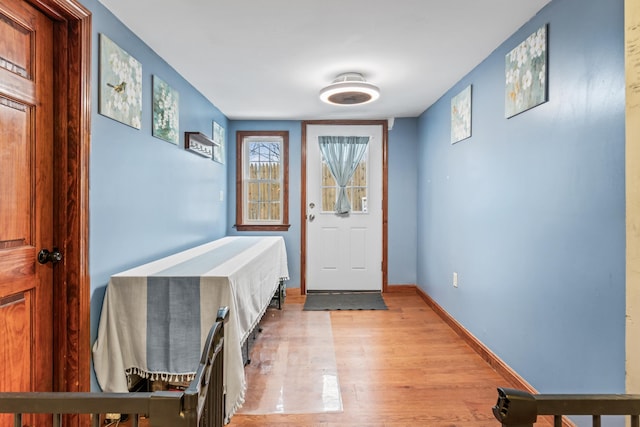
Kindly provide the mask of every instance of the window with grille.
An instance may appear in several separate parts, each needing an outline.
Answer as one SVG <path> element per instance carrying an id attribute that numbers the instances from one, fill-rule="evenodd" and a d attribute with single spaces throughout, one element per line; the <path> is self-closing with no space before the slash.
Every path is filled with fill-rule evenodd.
<path id="1" fill-rule="evenodd" d="M 288 219 L 288 131 L 238 131 L 237 136 L 237 170 L 236 229 L 241 230 L 285 230 L 289 228 Z"/>

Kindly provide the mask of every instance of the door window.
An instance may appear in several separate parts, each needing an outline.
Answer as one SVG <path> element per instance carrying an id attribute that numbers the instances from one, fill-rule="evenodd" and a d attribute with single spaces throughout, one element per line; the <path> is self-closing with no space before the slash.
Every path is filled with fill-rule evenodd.
<path id="1" fill-rule="evenodd" d="M 351 213 L 367 213 L 368 172 L 367 168 L 368 158 L 368 148 L 357 167 L 352 177 L 346 187 L 347 192 L 351 206 Z M 322 202 L 321 207 L 323 213 L 334 213 L 337 199 L 338 187 L 335 179 L 332 175 L 328 165 L 324 158 L 321 156 L 321 192 Z"/>

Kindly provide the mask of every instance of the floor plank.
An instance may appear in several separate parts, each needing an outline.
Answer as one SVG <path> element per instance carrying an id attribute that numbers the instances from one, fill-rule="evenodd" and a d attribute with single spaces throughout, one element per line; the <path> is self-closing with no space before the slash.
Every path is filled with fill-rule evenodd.
<path id="1" fill-rule="evenodd" d="M 235 414 L 232 418 L 230 427 L 277 426 L 372 426 L 499 427 L 490 410 L 497 398 L 496 387 L 513 387 L 466 345 L 415 293 L 385 293 L 384 298 L 389 310 L 381 311 L 330 311 L 333 345 L 319 346 L 307 342 L 307 337 L 312 341 L 313 329 L 304 328 L 304 333 L 293 338 L 288 335 L 286 352 L 277 346 L 278 334 L 301 328 L 300 319 L 308 313 L 303 311 L 304 297 L 299 295 L 297 290 L 289 290 L 282 312 L 268 311 L 263 322 L 264 334 L 257 337 L 252 350 L 252 363 L 245 368 L 248 386 L 246 406 L 258 407 L 261 400 L 272 400 L 259 395 L 269 376 L 277 373 L 264 367 L 273 364 L 275 359 L 285 357 L 295 360 L 297 354 L 316 352 L 318 357 L 307 363 L 327 363 L 327 369 L 331 369 L 330 362 L 337 365 L 339 387 L 342 401 L 342 412 L 318 413 L 316 405 L 306 413 Z M 279 368 L 277 374 L 285 377 L 287 393 L 282 392 L 280 397 L 303 399 L 309 391 L 310 382 L 320 381 L 317 375 L 307 375 L 305 370 Z M 334 357 L 327 357 L 326 351 L 334 351 Z M 550 425 L 543 421 L 537 425 Z"/>

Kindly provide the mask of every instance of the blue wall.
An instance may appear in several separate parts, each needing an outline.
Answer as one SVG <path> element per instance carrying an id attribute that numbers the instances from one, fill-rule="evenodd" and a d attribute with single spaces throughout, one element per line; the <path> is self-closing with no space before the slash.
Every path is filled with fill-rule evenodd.
<path id="1" fill-rule="evenodd" d="M 417 118 L 401 118 L 396 120 L 388 136 L 388 271 L 388 284 L 417 284 L 417 237 L 416 233 L 417 225 L 417 205 L 418 147 Z"/>
<path id="2" fill-rule="evenodd" d="M 92 123 L 90 183 L 90 253 L 92 343 L 95 338 L 104 292 L 110 276 L 124 270 L 168 255 L 198 244 L 224 236 L 226 228 L 226 202 L 220 200 L 220 191 L 224 191 L 225 200 L 227 184 L 226 165 L 214 162 L 184 150 L 183 136 L 185 131 L 199 131 L 211 136 L 213 119 L 228 128 L 228 119 L 98 2 L 88 0 L 82 2 L 93 13 L 92 78 Z M 98 114 L 99 64 L 99 33 L 105 34 L 142 64 L 143 80 L 143 98 L 142 129 L 138 130 Z M 180 126 L 180 142 L 177 146 L 151 136 L 151 99 L 152 75 L 157 75 L 179 92 Z M 98 388 L 94 381 L 92 389 Z"/>
<path id="3" fill-rule="evenodd" d="M 625 266 L 624 101 L 623 0 L 555 0 L 497 49 L 419 118 L 418 223 L 418 284 L 431 297 L 541 392 L 625 392 Z M 504 83 L 505 55 L 535 30 L 548 22 L 548 64 L 549 102 L 509 119 L 504 119 Z M 472 83 L 472 138 L 450 145 L 450 98 Z M 459 288 L 452 287 L 452 272 L 459 273 Z"/>

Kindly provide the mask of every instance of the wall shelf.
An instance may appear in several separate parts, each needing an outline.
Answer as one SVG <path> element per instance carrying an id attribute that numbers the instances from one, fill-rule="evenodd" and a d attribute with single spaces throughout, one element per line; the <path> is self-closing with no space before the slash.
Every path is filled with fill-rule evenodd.
<path id="1" fill-rule="evenodd" d="M 185 149 L 209 159 L 213 158 L 214 147 L 220 146 L 210 138 L 200 132 L 185 132 Z"/>

